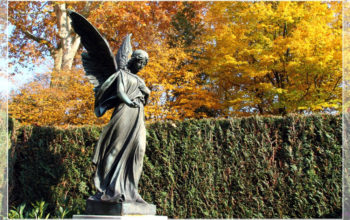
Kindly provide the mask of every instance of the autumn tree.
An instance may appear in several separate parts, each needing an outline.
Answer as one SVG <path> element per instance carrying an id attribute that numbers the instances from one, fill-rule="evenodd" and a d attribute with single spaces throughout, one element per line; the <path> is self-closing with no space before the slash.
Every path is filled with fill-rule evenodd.
<path id="1" fill-rule="evenodd" d="M 88 113 L 87 108 L 83 113 L 71 114 L 79 110 L 77 103 L 84 103 L 85 107 L 93 104 L 89 90 L 85 88 L 91 88 L 82 77 L 81 71 L 71 70 L 73 62 L 77 62 L 77 52 L 80 46 L 80 40 L 73 32 L 67 16 L 67 7 L 71 7 L 71 3 L 57 2 L 9 2 L 9 22 L 16 27 L 10 35 L 9 42 L 9 51 L 10 65 L 14 65 L 21 68 L 15 70 L 9 74 L 21 74 L 19 69 L 25 68 L 30 70 L 37 66 L 53 61 L 51 71 L 43 75 L 39 75 L 33 72 L 34 82 L 28 83 L 19 92 L 13 91 L 11 97 L 9 104 L 9 114 L 14 118 L 25 124 L 52 125 L 61 125 L 70 123 L 75 124 L 76 120 L 81 118 Z M 83 2 L 74 4 L 75 10 L 87 16 L 92 9 L 98 6 L 99 3 Z M 92 120 L 88 117 L 80 121 L 87 124 L 91 124 L 96 121 L 101 123 L 101 120 Z M 90 122 L 83 122 L 85 120 Z"/>
<path id="2" fill-rule="evenodd" d="M 197 46 L 202 43 L 200 36 L 203 35 L 204 29 L 203 19 L 204 17 L 203 13 L 207 10 L 208 2 L 184 2 L 180 10 L 177 11 L 171 19 L 171 24 L 172 28 L 170 30 L 168 34 L 169 42 L 169 47 L 179 47 L 177 46 L 185 47 L 189 49 L 193 48 L 193 46 Z"/>
<path id="3" fill-rule="evenodd" d="M 49 85 L 43 86 L 40 79 L 37 83 L 28 84 L 17 96 L 13 95 L 13 100 L 10 105 L 11 115 L 24 122 L 33 123 L 56 125 L 68 123 L 73 124 L 84 124 L 88 121 L 96 124 L 105 123 L 108 119 L 97 121 L 96 117 L 81 112 L 88 111 L 92 112 L 93 97 L 86 96 L 86 88 L 90 88 L 89 94 L 93 93 L 90 87 L 80 74 L 80 79 L 68 74 L 81 73 L 80 52 L 84 49 L 80 47 L 76 50 L 74 44 L 80 40 L 72 30 L 66 16 L 66 9 L 72 9 L 83 14 L 104 36 L 110 44 L 111 48 L 116 52 L 124 36 L 128 33 L 133 33 L 133 49 L 141 48 L 146 50 L 150 56 L 149 65 L 140 73 L 152 90 L 150 102 L 146 108 L 146 117 L 152 119 L 175 119 L 193 116 L 197 107 L 195 103 L 187 102 L 186 95 L 197 95 L 196 100 L 205 100 L 197 98 L 206 96 L 200 93 L 201 88 L 195 86 L 195 74 L 182 66 L 183 60 L 188 56 L 182 46 L 169 48 L 169 31 L 172 15 L 183 8 L 183 3 L 179 2 L 95 2 L 91 3 L 83 2 L 51 2 L 47 3 L 39 2 L 13 2 L 11 6 L 10 21 L 17 27 L 11 36 L 11 56 L 16 62 L 33 63 L 37 60 L 53 57 L 54 63 L 52 73 L 48 73 Z M 43 113 L 34 109 L 39 105 L 45 111 L 50 112 L 50 108 L 54 108 L 61 113 L 46 119 L 39 116 Z M 66 105 L 72 101 L 59 105 L 58 100 L 69 100 L 73 98 L 83 104 L 72 106 Z M 85 114 L 85 120 L 68 120 L 75 111 L 80 113 L 75 115 L 78 119 Z M 73 79 L 83 82 L 74 84 L 61 82 Z M 56 59 L 61 52 L 69 58 Z M 80 71 L 71 70 L 71 65 L 75 65 Z M 27 118 L 31 111 L 31 119 Z M 178 96 L 180 92 L 185 95 Z M 27 114 L 23 109 L 28 109 Z M 63 48 L 70 50 L 65 52 Z"/>
<path id="4" fill-rule="evenodd" d="M 176 77 L 174 83 L 177 85 L 171 90 L 173 91 L 169 100 L 173 109 L 177 109 L 178 112 L 181 112 L 182 118 L 189 118 L 212 117 L 218 116 L 219 107 L 214 99 L 215 95 L 206 82 L 207 76 L 198 66 L 203 54 L 204 47 L 203 40 L 205 40 L 206 31 L 204 27 L 204 18 L 209 6 L 210 2 L 184 2 L 181 8 L 172 18 L 171 23 L 172 27 L 169 32 L 168 37 L 168 41 L 170 48 L 182 48 L 187 56 L 182 58 L 179 68 L 183 69 L 186 76 L 182 76 Z"/>
<path id="5" fill-rule="evenodd" d="M 147 119 L 156 120 L 257 114 L 284 114 L 292 112 L 311 112 L 339 110 L 341 105 L 341 12 L 342 3 L 336 2 L 145 2 L 9 2 L 9 21 L 15 28 L 11 34 L 9 43 L 11 64 L 19 64 L 26 67 L 35 66 L 52 61 L 52 67 L 45 77 L 39 75 L 37 82 L 26 85 L 19 93 L 11 95 L 10 110 L 11 115 L 27 123 L 39 122 L 42 113 L 35 111 L 29 120 L 24 109 L 32 112 L 37 108 L 48 114 L 39 124 L 61 125 L 104 124 L 109 118 L 97 119 L 92 113 L 93 100 L 91 86 L 84 77 L 79 54 L 83 51 L 76 34 L 72 31 L 65 9 L 72 9 L 84 15 L 106 38 L 115 54 L 126 33 L 133 33 L 133 49 L 145 49 L 150 55 L 149 65 L 139 73 L 153 92 L 145 111 Z M 49 116 L 50 108 L 60 111 L 60 116 Z M 76 83 L 67 82 L 74 79 Z M 20 74 L 15 70 L 12 74 Z"/>
<path id="6" fill-rule="evenodd" d="M 52 126 L 59 126 L 66 127 L 69 125 L 77 125 L 82 124 L 89 125 L 106 123 L 108 120 L 108 116 L 100 118 L 96 118 L 92 110 L 94 105 L 94 97 L 92 91 L 92 86 L 82 77 L 84 73 L 80 70 L 73 70 L 69 71 L 60 71 L 60 73 L 57 77 L 57 83 L 54 88 L 47 85 L 50 84 L 50 74 L 43 74 L 37 77 L 35 81 L 28 83 L 25 87 L 21 89 L 19 94 L 13 95 L 11 100 L 9 103 L 9 112 L 12 118 L 17 119 L 20 123 L 25 124 Z"/>
<path id="7" fill-rule="evenodd" d="M 54 63 L 53 70 L 57 71 L 71 69 L 74 59 L 80 44 L 80 39 L 74 34 L 69 22 L 67 15 L 67 7 L 72 3 L 56 2 L 48 2 L 38 1 L 34 2 L 9 2 L 9 22 L 16 27 L 10 37 L 10 48 L 9 57 L 12 65 L 15 64 L 27 67 L 31 64 L 36 65 L 41 61 L 47 62 L 47 57 L 51 57 Z M 87 17 L 89 13 L 94 7 L 97 7 L 98 3 L 86 2 L 75 3 L 75 9 Z"/>
<path id="8" fill-rule="evenodd" d="M 202 62 L 203 68 L 210 76 L 226 114 L 230 115 L 258 113 L 263 114 L 283 114 L 291 112 L 315 112 L 328 109 L 339 110 L 341 103 L 341 91 L 340 84 L 342 75 L 341 60 L 341 3 L 337 2 L 328 3 L 316 2 L 214 2 L 211 6 L 206 17 L 207 31 L 211 32 L 207 37 L 206 59 Z"/>

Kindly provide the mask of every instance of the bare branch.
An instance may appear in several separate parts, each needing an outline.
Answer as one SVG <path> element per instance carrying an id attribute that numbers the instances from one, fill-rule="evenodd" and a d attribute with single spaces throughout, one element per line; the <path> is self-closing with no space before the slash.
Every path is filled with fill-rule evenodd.
<path id="1" fill-rule="evenodd" d="M 50 52 L 54 52 L 52 51 L 54 48 L 54 47 L 48 40 L 38 37 L 34 35 L 28 31 L 27 30 L 25 31 L 22 32 L 26 35 L 26 38 L 27 36 L 30 40 L 31 39 L 41 44 L 46 44 L 44 45 L 48 46 Z"/>
<path id="2" fill-rule="evenodd" d="M 340 82 L 342 78 L 342 75 L 341 77 L 337 77 L 339 78 L 337 79 L 335 84 L 332 90 L 331 91 L 330 93 L 329 91 L 329 96 L 324 100 L 328 101 L 332 99 L 332 96 L 334 96 L 333 92 L 334 92 L 337 87 L 338 87 Z"/>

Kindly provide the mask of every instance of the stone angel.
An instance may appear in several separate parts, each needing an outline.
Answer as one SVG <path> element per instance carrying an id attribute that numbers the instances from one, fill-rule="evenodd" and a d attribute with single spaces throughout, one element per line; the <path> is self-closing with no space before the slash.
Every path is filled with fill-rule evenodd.
<path id="1" fill-rule="evenodd" d="M 148 54 L 142 50 L 136 50 L 132 52 L 131 41 L 131 35 L 127 35 L 124 40 L 115 57 L 106 41 L 95 27 L 79 14 L 73 11 L 69 11 L 72 26 L 75 31 L 81 38 L 81 42 L 86 50 L 82 55 L 82 61 L 84 69 L 89 80 L 94 85 L 95 99 L 95 103 L 94 110 L 97 117 L 101 117 L 108 110 L 114 108 L 112 116 L 109 123 L 103 130 L 100 136 L 94 153 L 93 160 L 97 167 L 94 179 L 94 183 L 99 193 L 89 198 L 91 200 L 103 201 L 117 203 L 142 203 L 147 204 L 140 196 L 138 190 L 138 183 L 141 175 L 146 145 L 146 132 L 144 120 L 144 107 L 148 99 L 150 92 L 145 83 L 137 74 L 148 63 Z"/>

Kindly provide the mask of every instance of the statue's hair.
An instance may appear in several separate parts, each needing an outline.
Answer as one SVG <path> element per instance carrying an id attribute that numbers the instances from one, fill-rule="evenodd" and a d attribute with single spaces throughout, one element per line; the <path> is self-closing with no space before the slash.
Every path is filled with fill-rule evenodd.
<path id="1" fill-rule="evenodd" d="M 146 58 L 146 62 L 148 62 L 149 57 L 147 52 L 143 50 L 137 49 L 139 50 L 135 50 L 132 54 L 131 59 L 139 59 Z"/>

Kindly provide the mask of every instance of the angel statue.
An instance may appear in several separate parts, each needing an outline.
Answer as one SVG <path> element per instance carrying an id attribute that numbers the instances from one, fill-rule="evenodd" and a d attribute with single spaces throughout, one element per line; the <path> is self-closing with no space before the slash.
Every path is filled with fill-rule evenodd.
<path id="1" fill-rule="evenodd" d="M 133 53 L 130 41 L 131 34 L 126 36 L 115 57 L 111 51 L 107 41 L 101 35 L 94 26 L 78 13 L 69 10 L 72 26 L 75 31 L 81 38 L 81 42 L 86 50 L 82 55 L 82 63 L 87 76 L 90 82 L 94 85 L 95 99 L 95 103 L 94 110 L 97 117 L 101 117 L 108 110 L 114 108 L 114 111 L 108 124 L 101 133 L 94 153 L 93 160 L 97 167 L 94 179 L 94 183 L 98 192 L 96 195 L 90 197 L 89 200 L 117 203 L 140 203 L 147 204 L 141 197 L 138 192 L 138 184 L 141 174 L 146 144 L 146 133 L 144 121 L 144 106 L 146 105 L 150 92 L 145 83 L 137 74 L 148 63 L 148 54 L 142 50 L 135 50 Z"/>

